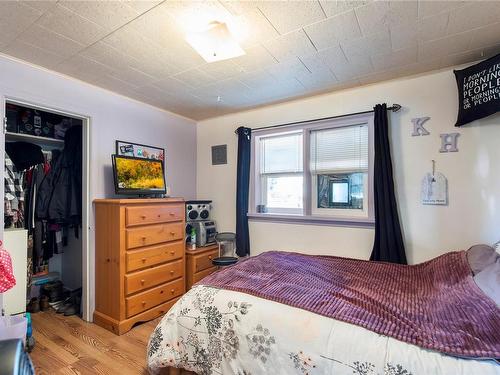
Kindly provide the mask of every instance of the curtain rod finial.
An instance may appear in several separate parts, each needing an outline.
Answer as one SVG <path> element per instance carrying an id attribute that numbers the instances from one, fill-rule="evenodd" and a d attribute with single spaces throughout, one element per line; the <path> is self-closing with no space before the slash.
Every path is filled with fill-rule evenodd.
<path id="1" fill-rule="evenodd" d="M 397 104 L 393 104 L 391 109 L 392 109 L 393 112 L 398 112 L 402 107 L 401 105 Z"/>

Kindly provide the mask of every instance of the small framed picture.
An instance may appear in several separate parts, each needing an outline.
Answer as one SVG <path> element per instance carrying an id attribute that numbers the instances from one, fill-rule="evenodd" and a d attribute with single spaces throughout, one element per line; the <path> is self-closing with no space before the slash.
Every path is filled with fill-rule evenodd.
<path id="1" fill-rule="evenodd" d="M 138 157 L 148 159 L 160 160 L 164 161 L 165 155 L 165 149 L 147 145 L 146 145 L 116 140 L 116 154 L 123 156 Z"/>

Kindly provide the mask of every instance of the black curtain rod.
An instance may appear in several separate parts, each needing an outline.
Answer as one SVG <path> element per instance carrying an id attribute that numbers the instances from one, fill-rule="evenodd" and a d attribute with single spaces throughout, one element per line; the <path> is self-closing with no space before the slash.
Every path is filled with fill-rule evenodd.
<path id="1" fill-rule="evenodd" d="M 359 112 L 353 113 L 340 115 L 322 118 L 312 120 L 302 121 L 295 122 L 268 126 L 251 129 L 253 130 L 259 130 L 276 128 L 296 125 L 318 121 L 335 119 L 340 118 L 357 115 L 371 113 L 375 110 L 370 110 L 368 111 Z M 394 104 L 386 109 L 394 112 L 398 112 L 402 107 L 398 104 Z M 235 130 L 235 134 L 237 134 L 237 130 Z"/>

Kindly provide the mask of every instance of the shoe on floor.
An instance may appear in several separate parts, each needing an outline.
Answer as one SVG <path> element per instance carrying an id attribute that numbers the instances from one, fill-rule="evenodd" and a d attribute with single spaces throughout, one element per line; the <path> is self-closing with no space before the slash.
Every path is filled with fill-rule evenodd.
<path id="1" fill-rule="evenodd" d="M 61 314 L 65 313 L 66 309 L 73 305 L 73 299 L 70 297 L 69 297 L 57 308 L 56 312 L 57 314 Z"/>
<path id="2" fill-rule="evenodd" d="M 36 313 L 40 311 L 40 306 L 39 299 L 36 297 L 32 298 L 31 299 L 27 306 L 26 311 L 32 313 Z"/>
<path id="3" fill-rule="evenodd" d="M 50 308 L 49 301 L 49 297 L 45 295 L 41 297 L 39 301 L 39 306 L 40 310 L 45 311 L 46 311 Z"/>
<path id="4" fill-rule="evenodd" d="M 80 305 L 78 304 L 71 304 L 64 312 L 64 316 L 80 315 Z"/>

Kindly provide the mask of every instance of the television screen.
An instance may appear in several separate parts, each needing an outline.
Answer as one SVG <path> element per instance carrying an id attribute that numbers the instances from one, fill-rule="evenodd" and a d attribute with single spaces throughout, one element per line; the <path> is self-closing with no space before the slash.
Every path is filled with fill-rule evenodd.
<path id="1" fill-rule="evenodd" d="M 166 192 L 164 173 L 164 165 L 163 161 L 150 159 L 112 155 L 115 185 L 115 190 L 117 194 L 160 194 Z"/>

